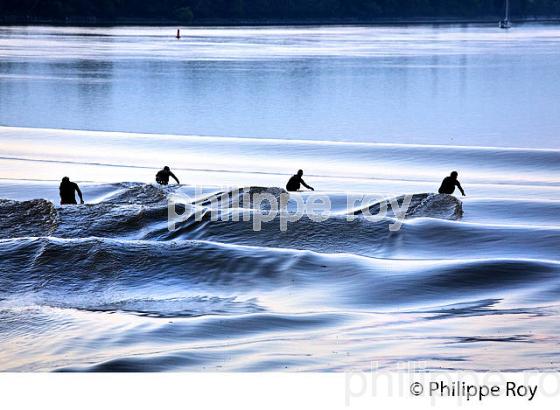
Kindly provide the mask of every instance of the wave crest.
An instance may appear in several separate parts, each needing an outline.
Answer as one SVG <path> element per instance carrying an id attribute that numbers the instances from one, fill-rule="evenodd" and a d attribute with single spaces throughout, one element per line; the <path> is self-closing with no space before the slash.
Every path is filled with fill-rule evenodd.
<path id="1" fill-rule="evenodd" d="M 46 200 L 38 199 L 27 201 L 19 201 L 0 199 L 0 239 L 20 237 L 38 237 L 51 235 L 56 229 L 59 223 L 58 214 L 53 203 Z"/>
<path id="2" fill-rule="evenodd" d="M 462 202 L 454 196 L 445 194 L 423 193 L 419 194 L 414 194 L 410 196 L 411 200 L 410 205 L 406 208 L 404 218 L 411 218 L 428 217 L 441 219 L 456 220 L 460 219 L 463 214 Z M 383 207 L 389 204 L 397 203 L 401 208 L 405 202 L 406 194 L 395 198 L 385 199 L 363 208 L 350 212 L 355 215 L 360 215 L 366 213 L 373 215 L 379 214 Z M 391 205 L 387 207 L 387 217 L 397 217 L 395 210 Z"/>

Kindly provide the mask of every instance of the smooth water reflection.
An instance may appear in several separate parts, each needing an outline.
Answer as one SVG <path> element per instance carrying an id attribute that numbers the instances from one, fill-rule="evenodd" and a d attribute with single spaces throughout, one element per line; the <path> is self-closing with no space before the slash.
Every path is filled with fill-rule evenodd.
<path id="1" fill-rule="evenodd" d="M 556 98 L 560 94 L 559 55 L 560 31 L 557 25 L 523 25 L 506 32 L 486 26 L 348 27 L 270 28 L 196 28 L 185 30 L 183 40 L 174 40 L 172 28 L 88 28 L 0 27 L 0 125 L 229 136 L 493 146 L 559 147 L 560 110 Z"/>

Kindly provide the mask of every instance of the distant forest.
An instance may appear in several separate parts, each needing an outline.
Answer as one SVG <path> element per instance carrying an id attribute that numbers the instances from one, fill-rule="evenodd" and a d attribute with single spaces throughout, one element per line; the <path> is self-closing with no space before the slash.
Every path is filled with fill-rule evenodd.
<path id="1" fill-rule="evenodd" d="M 65 20 L 81 18 L 108 21 L 128 19 L 193 22 L 209 20 L 248 20 L 252 21 L 283 20 L 347 20 L 435 18 L 458 18 L 471 19 L 501 16 L 504 12 L 504 0 L 0 0 L 0 19 L 8 21 L 12 18 Z M 511 18 L 560 16 L 560 0 L 510 0 Z"/>

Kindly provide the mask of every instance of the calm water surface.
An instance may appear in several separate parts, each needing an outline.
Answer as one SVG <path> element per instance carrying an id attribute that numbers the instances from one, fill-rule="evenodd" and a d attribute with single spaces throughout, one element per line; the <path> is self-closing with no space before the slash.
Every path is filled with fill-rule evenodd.
<path id="1" fill-rule="evenodd" d="M 383 142 L 532 147 L 560 147 L 558 132 L 560 128 L 560 28 L 555 25 L 520 25 L 508 31 L 475 25 L 471 26 L 220 28 L 191 28 L 183 30 L 183 37 L 179 42 L 174 38 L 175 28 L 92 28 L 0 27 L 0 125 L 204 135 Z"/>

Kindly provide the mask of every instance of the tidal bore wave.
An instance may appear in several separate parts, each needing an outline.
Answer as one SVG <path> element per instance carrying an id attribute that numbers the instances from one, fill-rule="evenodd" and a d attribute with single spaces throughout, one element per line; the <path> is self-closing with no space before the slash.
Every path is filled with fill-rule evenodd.
<path id="1" fill-rule="evenodd" d="M 0 369 L 16 371 L 339 371 L 370 368 L 372 360 L 382 368 L 395 369 L 404 361 L 423 362 L 427 370 L 559 370 L 557 348 L 560 338 L 557 325 L 560 303 L 560 204 L 557 187 L 548 180 L 531 188 L 509 184 L 466 185 L 479 194 L 460 200 L 453 196 L 430 193 L 421 183 L 399 182 L 400 194 L 382 195 L 359 202 L 347 201 L 348 193 L 335 189 L 325 192 L 333 208 L 327 220 L 320 221 L 307 215 L 279 230 L 282 212 L 293 212 L 299 200 L 308 200 L 310 193 L 292 193 L 285 209 L 254 231 L 253 218 L 271 214 L 270 204 L 252 200 L 255 193 L 278 198 L 287 194 L 281 187 L 256 186 L 231 190 L 207 186 L 199 193 L 189 185 L 164 187 L 140 183 L 82 183 L 87 203 L 81 206 L 58 206 L 53 201 L 56 186 L 46 186 L 46 199 L 32 199 L 43 185 L 17 183 L 15 192 L 8 183 L 0 186 L 3 191 L 20 193 L 0 200 Z M 181 216 L 169 230 L 169 210 Z M 212 206 L 220 199 L 220 218 L 214 218 Z M 553 157 L 555 153 L 530 152 L 526 155 Z M 375 219 L 387 203 L 397 204 Z M 410 203 L 404 212 L 396 212 L 409 197 Z M 516 150 L 508 155 L 522 161 Z M 398 221 L 401 229 L 389 229 Z"/>

